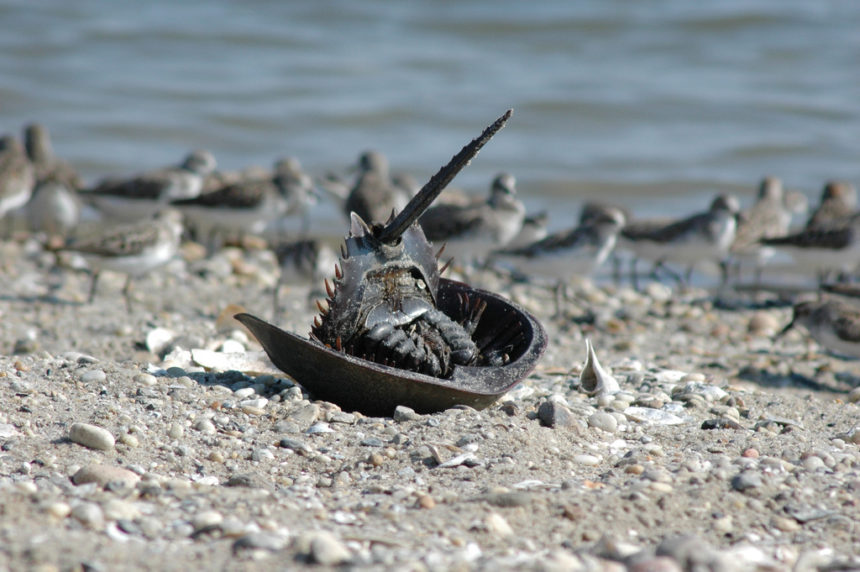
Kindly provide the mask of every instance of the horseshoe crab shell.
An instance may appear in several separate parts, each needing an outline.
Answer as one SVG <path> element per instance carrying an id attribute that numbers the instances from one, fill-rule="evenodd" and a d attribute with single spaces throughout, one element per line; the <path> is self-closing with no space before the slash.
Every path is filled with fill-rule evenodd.
<path id="1" fill-rule="evenodd" d="M 420 413 L 432 413 L 460 404 L 479 409 L 485 408 L 515 386 L 534 369 L 546 346 L 546 334 L 539 322 L 522 308 L 498 295 L 443 278 L 438 289 L 438 307 L 448 315 L 457 315 L 462 295 L 487 302 L 487 307 L 473 338 L 484 351 L 507 347 L 510 361 L 502 366 L 455 366 L 451 377 L 443 379 L 375 363 L 328 348 L 320 343 L 283 330 L 249 314 L 239 314 L 234 317 L 246 326 L 260 342 L 274 364 L 318 398 L 332 402 L 349 411 L 358 411 L 369 416 L 390 416 L 397 405 L 407 406 Z"/>

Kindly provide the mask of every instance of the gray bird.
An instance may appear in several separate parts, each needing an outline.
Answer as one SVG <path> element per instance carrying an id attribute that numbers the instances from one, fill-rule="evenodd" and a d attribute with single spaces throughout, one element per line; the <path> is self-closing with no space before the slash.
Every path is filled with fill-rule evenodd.
<path id="1" fill-rule="evenodd" d="M 38 123 L 33 123 L 26 126 L 24 130 L 24 138 L 27 154 L 34 168 L 37 183 L 49 179 L 74 191 L 84 188 L 84 181 L 76 169 L 69 163 L 57 157 L 54 152 L 48 128 Z"/>
<path id="2" fill-rule="evenodd" d="M 735 238 L 738 214 L 740 210 L 738 200 L 730 195 L 720 194 L 713 200 L 708 210 L 682 219 L 666 223 L 658 221 L 628 224 L 621 232 L 618 245 L 633 252 L 635 256 L 653 261 L 658 268 L 668 261 L 687 266 L 687 271 L 683 279 L 679 276 L 675 277 L 678 282 L 689 283 L 695 264 L 704 261 L 716 262 L 721 270 L 722 284 L 727 281 L 727 270 L 726 263 L 731 245 Z M 635 257 L 631 273 L 635 277 Z"/>
<path id="3" fill-rule="evenodd" d="M 411 196 L 407 190 L 393 183 L 389 171 L 388 159 L 382 154 L 376 151 L 366 151 L 360 156 L 358 166 L 359 174 L 345 201 L 344 208 L 345 214 L 349 217 L 353 211 L 369 224 L 376 223 L 383 223 L 388 220 L 393 212 L 400 212 L 408 202 Z"/>
<path id="4" fill-rule="evenodd" d="M 516 179 L 510 173 L 500 173 L 493 179 L 488 198 L 484 201 L 464 205 L 452 204 L 441 204 L 427 210 L 418 220 L 428 240 L 439 245 L 445 244 L 446 253 L 462 264 L 469 264 L 484 258 L 491 252 L 502 248 L 509 244 L 521 230 L 525 214 L 525 206 L 516 198 Z"/>
<path id="5" fill-rule="evenodd" d="M 212 154 L 204 150 L 198 150 L 188 155 L 180 165 L 161 169 L 138 175 L 128 179 L 110 178 L 102 181 L 83 196 L 110 219 L 121 221 L 136 221 L 149 218 L 166 206 L 170 201 L 193 198 L 199 195 L 203 187 L 204 178 L 213 172 L 216 166 L 216 161 Z"/>
<path id="6" fill-rule="evenodd" d="M 14 137 L 8 135 L 0 138 L 0 220 L 4 219 L 10 212 L 23 206 L 29 201 L 35 182 L 35 174 L 33 166 L 27 156 L 24 148 L 20 141 Z M 5 232 L 8 237 L 11 231 L 11 223 L 7 219 Z"/>

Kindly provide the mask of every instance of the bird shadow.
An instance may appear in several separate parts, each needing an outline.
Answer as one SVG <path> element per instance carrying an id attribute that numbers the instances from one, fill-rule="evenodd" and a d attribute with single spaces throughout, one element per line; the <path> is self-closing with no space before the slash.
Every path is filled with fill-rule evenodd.
<path id="1" fill-rule="evenodd" d="M 741 369 L 736 376 L 740 379 L 755 383 L 763 387 L 780 388 L 793 387 L 837 394 L 847 394 L 860 383 L 860 377 L 844 372 L 834 374 L 832 381 L 825 379 L 821 380 L 794 372 L 787 375 L 778 373 L 762 368 L 748 366 Z"/>
<path id="2" fill-rule="evenodd" d="M 38 303 L 55 305 L 59 306 L 80 307 L 85 305 L 85 302 L 63 299 L 50 294 L 42 295 L 20 295 L 0 294 L 0 301 L 12 303 L 24 303 L 29 304 Z"/>

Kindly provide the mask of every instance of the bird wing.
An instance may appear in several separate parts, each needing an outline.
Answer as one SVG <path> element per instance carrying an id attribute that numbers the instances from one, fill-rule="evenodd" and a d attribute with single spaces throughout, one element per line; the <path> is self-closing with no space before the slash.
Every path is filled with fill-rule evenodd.
<path id="1" fill-rule="evenodd" d="M 171 203 L 176 206 L 196 206 L 212 208 L 232 208 L 239 209 L 256 207 L 262 202 L 267 192 L 276 192 L 272 180 L 266 179 L 258 180 L 246 181 L 239 183 L 231 184 L 193 198 L 176 200 Z"/>
<path id="2" fill-rule="evenodd" d="M 87 237 L 70 241 L 63 250 L 68 250 L 86 254 L 92 254 L 102 256 L 124 256 L 140 254 L 159 239 L 159 226 L 152 221 L 128 225 L 120 225 L 108 229 L 100 233 Z"/>

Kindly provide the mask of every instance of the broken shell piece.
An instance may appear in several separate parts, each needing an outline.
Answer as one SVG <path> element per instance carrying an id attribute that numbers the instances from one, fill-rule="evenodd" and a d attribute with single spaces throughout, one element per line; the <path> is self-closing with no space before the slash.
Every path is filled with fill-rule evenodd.
<path id="1" fill-rule="evenodd" d="M 209 370 L 218 371 L 228 371 L 233 370 L 246 372 L 250 375 L 274 375 L 281 378 L 284 374 L 272 365 L 263 351 L 238 353 L 213 351 L 199 348 L 194 348 L 190 353 L 194 363 Z"/>
<path id="2" fill-rule="evenodd" d="M 159 327 L 156 327 L 148 332 L 146 336 L 146 347 L 153 354 L 161 356 L 175 338 L 176 334 L 171 330 Z"/>
<path id="3" fill-rule="evenodd" d="M 594 351 L 594 349 L 589 339 L 586 340 L 587 359 L 580 376 L 580 386 L 583 391 L 589 395 L 608 394 L 613 394 L 620 391 L 620 387 L 616 379 L 604 370 L 601 366 Z"/>

